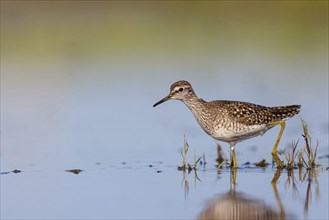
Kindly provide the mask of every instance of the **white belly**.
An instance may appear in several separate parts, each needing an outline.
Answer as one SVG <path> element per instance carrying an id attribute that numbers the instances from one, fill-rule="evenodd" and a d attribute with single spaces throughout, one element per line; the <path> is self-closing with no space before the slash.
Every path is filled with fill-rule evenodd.
<path id="1" fill-rule="evenodd" d="M 268 129 L 269 128 L 265 125 L 255 125 L 248 127 L 248 129 L 239 129 L 241 130 L 220 127 L 217 129 L 212 133 L 210 135 L 217 140 L 223 141 L 226 142 L 238 142 L 261 135 L 263 135 Z"/>

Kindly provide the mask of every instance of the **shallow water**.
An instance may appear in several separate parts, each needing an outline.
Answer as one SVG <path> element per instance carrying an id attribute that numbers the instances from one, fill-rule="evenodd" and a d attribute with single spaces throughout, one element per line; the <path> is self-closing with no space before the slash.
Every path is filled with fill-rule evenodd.
<path id="1" fill-rule="evenodd" d="M 280 2 L 244 7 L 218 2 L 201 7 L 185 6 L 181 3 L 162 3 L 161 7 L 150 2 L 132 7 L 127 3 L 101 1 L 94 5 L 87 1 L 79 2 L 72 5 L 59 1 L 40 3 L 1 1 L 1 176 L 1 219 L 105 219 L 132 218 L 193 219 L 206 216 L 216 216 L 218 209 L 225 216 L 270 213 L 268 216 L 303 219 L 328 219 L 328 180 L 329 152 L 328 135 L 329 131 L 328 106 L 328 16 L 326 3 L 315 3 L 314 8 L 301 2 L 285 4 Z M 182 79 L 188 80 L 199 97 L 208 100 L 222 99 L 246 101 L 270 106 L 296 104 L 303 105 L 300 114 L 289 120 L 279 146 L 281 152 L 299 139 L 298 150 L 305 148 L 302 135 L 301 118 L 307 122 L 313 148 L 319 144 L 316 162 L 321 165 L 313 172 L 294 170 L 294 174 L 283 171 L 280 176 L 271 165 L 257 169 L 253 164 L 263 159 L 271 163 L 271 150 L 280 129 L 276 126 L 264 135 L 237 144 L 236 151 L 239 167 L 235 179 L 228 168 L 216 169 L 217 143 L 200 128 L 188 108 L 178 101 L 170 101 L 154 108 L 153 104 L 166 96 L 172 83 Z M 177 170 L 182 162 L 181 149 L 186 138 L 190 146 L 187 162 L 193 164 L 194 159 L 205 155 L 206 165 L 198 165 L 198 169 L 189 173 Z M 221 143 L 225 156 L 229 156 L 228 144 Z M 243 214 L 245 208 L 258 211 Z M 229 207 L 237 207 L 237 212 L 230 211 Z"/>
<path id="2" fill-rule="evenodd" d="M 91 164 L 78 174 L 73 173 L 62 170 L 41 170 L 31 169 L 17 173 L 2 174 L 2 202 L 2 219 L 11 219 L 39 218 L 46 219 L 66 219 L 77 218 L 82 219 L 153 218 L 193 219 L 202 216 L 213 216 L 216 209 L 222 210 L 219 215 L 233 216 L 229 209 L 247 200 L 248 206 L 256 206 L 247 212 L 242 209 L 233 213 L 237 215 L 251 215 L 255 212 L 259 213 L 263 211 L 269 212 L 269 210 L 281 218 L 293 219 L 326 219 L 328 215 L 326 207 L 328 206 L 328 171 L 321 167 L 309 177 L 307 173 L 294 170 L 293 174 L 284 173 L 278 174 L 271 168 L 262 169 L 258 168 L 238 169 L 236 176 L 236 185 L 232 187 L 232 175 L 228 169 L 218 170 L 213 167 L 200 168 L 197 172 L 186 173 L 177 170 L 175 166 L 164 163 L 154 162 L 147 164 L 137 162 L 123 164 Z M 276 183 L 272 184 L 275 176 L 277 176 Z"/>
<path id="3" fill-rule="evenodd" d="M 261 202 L 254 204 L 273 211 L 277 215 L 293 216 L 300 219 L 309 218 L 328 219 L 328 193 L 328 141 L 326 96 L 323 92 L 327 84 L 322 82 L 324 78 L 319 73 L 316 90 L 305 91 L 299 83 L 295 88 L 275 81 L 257 93 L 253 80 L 245 82 L 244 86 L 231 86 L 222 82 L 232 82 L 230 78 L 221 74 L 218 87 L 211 81 L 201 82 L 196 75 L 171 77 L 162 82 L 155 80 L 128 79 L 104 74 L 85 72 L 70 76 L 58 76 L 53 67 L 36 67 L 27 65 L 23 68 L 10 65 L 2 76 L 2 102 L 1 173 L 18 169 L 24 172 L 1 174 L 1 219 L 40 218 L 44 219 L 93 218 L 197 218 L 212 209 L 208 202 L 220 200 L 230 191 L 230 173 L 227 169 L 219 173 L 215 167 L 217 154 L 216 142 L 201 129 L 187 108 L 179 101 L 172 101 L 153 108 L 152 105 L 167 94 L 171 81 L 182 78 L 190 80 L 197 93 L 206 100 L 221 98 L 244 100 L 271 105 L 299 103 L 303 106 L 300 115 L 289 120 L 280 144 L 279 151 L 291 146 L 292 140 L 299 140 L 298 150 L 304 147 L 300 117 L 307 121 L 314 146 L 319 139 L 318 162 L 321 166 L 316 178 L 300 180 L 296 170 L 294 176 L 295 186 L 290 182 L 287 173 L 282 174 L 276 185 L 281 202 L 275 196 L 271 182 L 276 171 L 270 168 L 262 169 L 243 168 L 237 172 L 236 192 L 241 193 L 252 202 L 256 200 Z M 238 143 L 236 147 L 237 159 L 240 167 L 247 162 L 254 163 L 264 159 L 271 163 L 271 149 L 280 128 L 273 128 L 261 137 Z M 200 180 L 196 179 L 193 172 L 186 177 L 188 181 L 184 180 L 183 173 L 177 170 L 182 160 L 180 152 L 184 142 L 185 135 L 190 147 L 187 161 L 192 164 L 195 157 L 206 156 L 207 168 L 196 172 Z M 84 171 L 76 175 L 64 170 L 79 169 Z M 229 149 L 227 144 L 222 143 L 223 152 L 228 156 Z M 105 64 L 101 64 L 105 73 L 114 71 Z M 239 196 L 234 204 L 240 206 Z M 48 77 L 42 76 L 43 72 L 47 72 Z M 311 93 L 319 99 L 312 99 Z M 271 92 L 280 93 L 279 97 Z M 37 79 L 31 79 L 34 74 Z"/>

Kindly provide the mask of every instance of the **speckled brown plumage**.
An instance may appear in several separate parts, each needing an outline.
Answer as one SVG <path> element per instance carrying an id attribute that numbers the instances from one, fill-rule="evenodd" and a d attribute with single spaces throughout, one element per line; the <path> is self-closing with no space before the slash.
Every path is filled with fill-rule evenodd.
<path id="1" fill-rule="evenodd" d="M 213 101 L 208 103 L 209 106 L 213 106 L 213 108 L 222 108 L 228 111 L 228 115 L 235 121 L 246 125 L 267 124 L 271 122 L 283 120 L 290 118 L 299 113 L 300 109 L 300 105 L 296 105 L 273 107 L 268 107 L 251 103 L 246 102 L 232 101 L 228 101 Z"/>

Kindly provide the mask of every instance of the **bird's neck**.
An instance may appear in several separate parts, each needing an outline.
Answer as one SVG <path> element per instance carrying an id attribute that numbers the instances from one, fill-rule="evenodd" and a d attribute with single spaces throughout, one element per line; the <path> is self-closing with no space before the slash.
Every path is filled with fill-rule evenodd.
<path id="1" fill-rule="evenodd" d="M 183 102 L 192 112 L 197 111 L 203 108 L 204 104 L 207 102 L 202 99 L 200 99 L 193 93 L 187 97 L 183 100 L 182 100 Z"/>

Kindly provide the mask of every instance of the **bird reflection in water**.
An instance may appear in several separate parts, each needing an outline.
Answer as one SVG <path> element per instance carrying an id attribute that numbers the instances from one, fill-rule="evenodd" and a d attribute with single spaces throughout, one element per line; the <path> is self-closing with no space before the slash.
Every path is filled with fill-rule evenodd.
<path id="1" fill-rule="evenodd" d="M 253 198 L 246 194 L 235 191 L 237 170 L 231 171 L 231 183 L 229 192 L 226 194 L 215 198 L 209 202 L 197 218 L 201 220 L 208 219 L 291 219 L 295 217 L 292 213 L 286 213 L 280 197 L 280 195 L 277 189 L 277 182 L 281 175 L 281 170 L 278 168 L 271 182 L 272 187 L 277 204 L 277 208 L 276 210 L 266 205 L 265 201 Z M 303 172 L 303 168 L 299 168 L 299 175 L 298 182 L 301 183 L 307 181 L 307 187 L 304 205 L 304 217 L 307 217 L 308 213 L 309 203 L 312 197 L 312 183 L 315 183 L 315 191 L 316 199 L 319 199 L 320 195 L 320 191 L 318 181 L 319 169 L 317 168 Z M 294 176 L 294 169 L 287 171 L 287 179 L 285 183 L 285 188 L 287 189 L 291 187 L 293 194 L 299 193 L 295 182 L 296 178 Z"/>
<path id="2" fill-rule="evenodd" d="M 285 213 L 282 204 L 278 206 L 281 208 L 279 212 L 266 205 L 266 203 L 262 200 L 252 198 L 246 194 L 235 191 L 235 187 L 236 175 L 237 170 L 233 170 L 231 173 L 231 184 L 229 192 L 227 194 L 218 197 L 209 202 L 205 209 L 199 214 L 197 218 L 201 220 L 208 219 L 265 219 L 285 219 Z M 278 202 L 281 203 L 279 196 L 278 198 Z"/>

